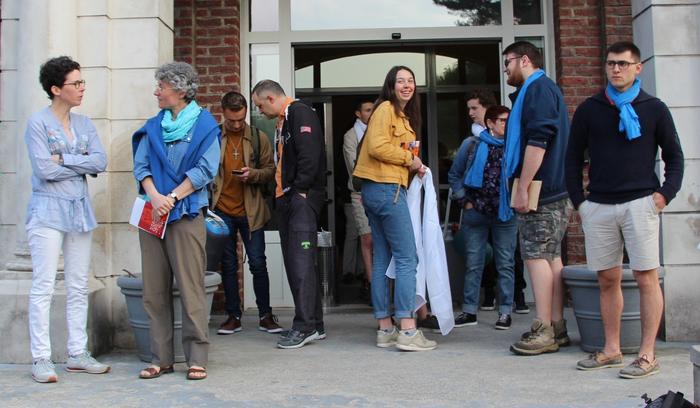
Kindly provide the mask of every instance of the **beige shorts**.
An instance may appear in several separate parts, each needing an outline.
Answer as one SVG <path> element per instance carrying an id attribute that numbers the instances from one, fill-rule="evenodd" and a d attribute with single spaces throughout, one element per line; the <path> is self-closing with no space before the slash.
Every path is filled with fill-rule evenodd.
<path id="1" fill-rule="evenodd" d="M 351 201 L 353 212 L 353 216 L 358 233 L 359 237 L 360 236 L 372 233 L 371 232 L 368 219 L 361 201 L 361 193 L 357 192 L 351 192 Z"/>
<path id="2" fill-rule="evenodd" d="M 579 212 L 585 236 L 585 240 L 587 263 L 590 270 L 601 271 L 620 265 L 623 259 L 623 245 L 627 251 L 631 270 L 643 271 L 659 268 L 659 212 L 651 195 L 621 204 L 605 204 L 597 203 L 586 200 L 579 207 Z"/>

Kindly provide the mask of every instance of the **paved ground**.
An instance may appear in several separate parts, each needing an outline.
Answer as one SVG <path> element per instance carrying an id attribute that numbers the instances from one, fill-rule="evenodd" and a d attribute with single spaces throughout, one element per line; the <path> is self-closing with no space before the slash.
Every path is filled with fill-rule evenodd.
<path id="1" fill-rule="evenodd" d="M 105 375 L 69 374 L 59 365 L 59 382 L 55 384 L 37 384 L 31 380 L 29 365 L 0 365 L 0 406 L 7 407 L 65 406 L 174 407 L 202 406 L 207 407 L 400 407 L 415 406 L 448 407 L 643 407 L 640 395 L 647 393 L 654 398 L 671 390 L 680 390 L 692 401 L 692 366 L 689 360 L 689 344 L 658 342 L 658 353 L 662 368 L 660 374 L 643 380 L 619 380 L 616 369 L 588 372 L 575 371 L 575 362 L 586 355 L 578 347 L 578 332 L 573 318 L 569 315 L 569 329 L 575 344 L 556 353 L 534 357 L 513 356 L 508 350 L 509 345 L 528 328 L 533 315 L 514 315 L 514 329 L 507 331 L 493 330 L 496 312 L 480 312 L 478 326 L 460 328 L 444 338 L 437 334 L 429 334 L 440 343 L 434 352 L 410 353 L 374 347 L 374 321 L 367 311 L 337 311 L 326 316 L 327 339 L 297 350 L 279 350 L 274 347 L 277 336 L 258 331 L 254 315 L 244 316 L 244 331 L 230 336 L 217 336 L 214 331 L 224 316 L 213 316 L 212 321 L 209 379 L 202 381 L 186 381 L 184 364 L 176 365 L 176 372 L 153 380 L 138 380 L 137 376 L 144 363 L 140 362 L 133 351 L 118 351 L 99 357 L 113 366 L 112 373 Z M 278 313 L 283 324 L 290 324 L 291 311 L 282 311 Z M 625 363 L 632 361 L 633 356 L 626 356 Z"/>

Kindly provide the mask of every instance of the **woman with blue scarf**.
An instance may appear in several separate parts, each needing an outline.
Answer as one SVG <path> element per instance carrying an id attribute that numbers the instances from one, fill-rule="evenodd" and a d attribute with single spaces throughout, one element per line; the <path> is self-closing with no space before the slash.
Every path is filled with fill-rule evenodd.
<path id="1" fill-rule="evenodd" d="M 504 221 L 499 218 L 501 165 L 504 152 L 504 137 L 506 124 L 510 110 L 506 107 L 498 105 L 488 108 L 485 114 L 485 123 L 488 128 L 480 133 L 475 142 L 469 139 L 464 141 L 450 170 L 448 178 L 454 197 L 463 197 L 464 211 L 461 228 L 464 228 L 466 244 L 466 270 L 464 282 L 464 300 L 461 313 L 455 320 L 455 327 L 476 325 L 481 282 L 485 261 L 485 253 L 490 232 L 492 239 L 495 264 L 498 272 L 498 308 L 499 316 L 494 328 L 505 330 L 511 327 L 511 314 L 514 292 L 514 254 L 516 246 L 517 222 L 513 216 Z"/>
<path id="2" fill-rule="evenodd" d="M 140 378 L 151 379 L 174 371 L 173 320 L 172 287 L 175 276 L 182 301 L 182 333 L 183 349 L 188 367 L 187 379 L 198 380 L 205 379 L 209 345 L 208 334 L 208 314 L 204 284 L 206 235 L 203 210 L 208 205 L 207 186 L 213 179 L 218 169 L 220 150 L 219 140 L 220 132 L 217 122 L 207 110 L 201 108 L 194 99 L 198 86 L 198 75 L 192 66 L 183 62 L 173 62 L 161 66 L 156 73 L 157 86 L 155 92 L 161 111 L 133 135 L 134 173 L 140 191 L 153 205 L 154 219 L 167 216 L 167 226 L 163 240 L 140 229 L 139 234 L 142 258 L 143 300 L 150 324 L 152 364 L 140 372 Z"/>

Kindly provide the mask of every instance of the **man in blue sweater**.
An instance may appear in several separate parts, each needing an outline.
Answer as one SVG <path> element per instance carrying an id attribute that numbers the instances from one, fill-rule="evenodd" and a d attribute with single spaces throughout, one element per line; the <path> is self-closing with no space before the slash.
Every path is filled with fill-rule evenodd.
<path id="1" fill-rule="evenodd" d="M 655 341 L 663 310 L 663 299 L 657 272 L 659 265 L 659 214 L 680 189 L 683 175 L 683 154 L 671 114 L 664 103 L 643 91 L 638 77 L 642 70 L 640 50 L 631 42 L 619 42 L 609 46 L 605 63 L 608 84 L 606 89 L 588 99 L 579 106 L 573 117 L 571 138 L 566 157 L 566 182 L 571 199 L 579 212 L 584 230 L 588 268 L 597 271 L 600 288 L 600 304 L 605 336 L 605 344 L 603 349 L 578 362 L 577 369 L 590 370 L 622 366 L 622 355 L 620 351 L 620 323 L 623 306 L 621 285 L 623 245 L 627 251 L 631 268 L 640 290 L 642 337 L 638 358 L 618 373 L 622 378 L 642 378 L 658 373 L 659 367 L 655 357 Z M 586 150 L 590 158 L 588 194 L 583 191 L 582 174 Z M 662 185 L 655 171 L 657 154 L 659 146 L 664 164 L 664 181 Z"/>
<path id="2" fill-rule="evenodd" d="M 569 133 L 568 113 L 563 96 L 557 85 L 543 73 L 541 52 L 530 42 L 519 41 L 508 46 L 503 52 L 508 84 L 518 88 L 511 96 L 513 107 L 507 126 L 501 190 L 501 196 L 506 198 L 511 196 L 507 183 L 512 178 L 519 179 L 517 187 L 512 188 L 512 208 L 517 212 L 518 219 L 521 256 L 529 272 L 536 304 L 537 315 L 529 331 L 510 347 L 512 352 L 521 355 L 534 355 L 558 351 L 559 347 L 570 344 L 563 315 L 564 289 L 562 278 L 561 243 L 567 227 L 572 208 L 566 188 L 564 174 L 564 160 Z M 506 201 L 502 199 L 498 217 L 506 217 L 513 212 Z M 530 197 L 536 193 L 532 187 L 541 183 L 539 197 Z M 536 210 L 530 210 L 530 201 L 536 202 Z"/>

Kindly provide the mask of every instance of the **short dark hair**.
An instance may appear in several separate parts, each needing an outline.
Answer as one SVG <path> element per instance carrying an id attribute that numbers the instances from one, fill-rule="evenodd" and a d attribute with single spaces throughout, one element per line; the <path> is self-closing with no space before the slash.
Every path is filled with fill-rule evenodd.
<path id="1" fill-rule="evenodd" d="M 619 41 L 609 46 L 606 50 L 606 58 L 609 53 L 620 54 L 628 51 L 639 61 L 641 61 L 641 54 L 640 50 L 634 43 L 627 41 Z"/>
<path id="2" fill-rule="evenodd" d="M 492 91 L 490 91 L 483 89 L 476 89 L 467 95 L 466 101 L 474 99 L 478 100 L 479 104 L 485 108 L 488 108 L 492 106 L 496 105 L 496 100 Z"/>
<path id="3" fill-rule="evenodd" d="M 232 91 L 227 93 L 222 97 L 221 101 L 221 105 L 222 109 L 227 109 L 233 111 L 239 111 L 242 109 L 247 109 L 247 102 L 244 96 L 240 92 Z"/>
<path id="4" fill-rule="evenodd" d="M 498 117 L 504 113 L 509 113 L 510 109 L 508 107 L 501 105 L 495 105 L 488 108 L 487 109 L 484 116 L 484 121 L 490 120 L 494 123 Z"/>
<path id="5" fill-rule="evenodd" d="M 517 41 L 508 46 L 503 52 L 502 55 L 506 55 L 510 53 L 516 54 L 519 56 L 527 56 L 530 61 L 535 68 L 542 68 L 543 64 L 542 54 L 536 46 L 529 42 L 525 41 Z"/>
<path id="6" fill-rule="evenodd" d="M 256 95 L 261 96 L 262 93 L 266 92 L 270 92 L 275 95 L 286 95 L 284 90 L 278 82 L 269 79 L 265 79 L 258 82 L 254 87 L 251 92 L 252 95 Z"/>
<path id="7" fill-rule="evenodd" d="M 376 100 L 370 97 L 360 97 L 356 99 L 355 107 L 355 111 L 359 111 L 362 109 L 362 105 L 366 103 L 369 103 L 374 104 Z"/>
<path id="8" fill-rule="evenodd" d="M 80 64 L 67 56 L 62 56 L 50 59 L 41 65 L 39 79 L 43 89 L 48 95 L 49 99 L 53 100 L 54 96 L 50 89 L 56 85 L 59 89 L 63 87 L 67 75 L 72 71 L 81 69 Z"/>

